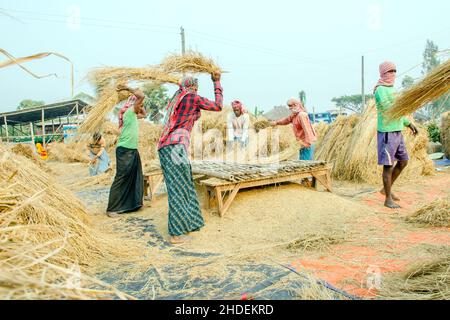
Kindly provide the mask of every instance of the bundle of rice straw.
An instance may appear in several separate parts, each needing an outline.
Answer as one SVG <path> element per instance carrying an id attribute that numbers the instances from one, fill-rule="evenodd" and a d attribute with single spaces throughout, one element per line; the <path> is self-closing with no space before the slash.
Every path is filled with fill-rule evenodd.
<path id="1" fill-rule="evenodd" d="M 141 121 L 139 125 L 139 150 L 141 157 L 142 161 L 148 161 L 156 159 L 159 159 L 157 148 L 159 140 L 161 136 L 163 130 L 163 126 L 158 124 L 152 124 L 147 122 Z"/>
<path id="2" fill-rule="evenodd" d="M 180 74 L 189 73 L 195 74 L 196 73 L 207 73 L 212 74 L 216 72 L 223 72 L 219 66 L 215 64 L 213 60 L 205 57 L 201 54 L 193 51 L 189 51 L 184 54 L 174 54 L 170 55 L 163 60 L 158 66 L 159 69 L 163 70 L 168 73 L 176 73 Z"/>
<path id="3" fill-rule="evenodd" d="M 378 166 L 377 157 L 377 117 L 375 103 L 371 101 L 362 116 L 339 117 L 331 125 L 328 131 L 320 144 L 317 144 L 315 159 L 326 161 L 333 164 L 332 176 L 336 179 L 377 184 L 381 182 L 382 166 Z M 431 175 L 434 171 L 434 165 L 427 155 L 428 135 L 426 129 L 421 129 L 418 136 L 413 136 L 409 130 L 404 131 L 405 140 L 410 159 L 409 164 L 403 172 L 399 179 L 404 180 L 415 178 L 419 175 Z"/>
<path id="4" fill-rule="evenodd" d="M 447 60 L 446 62 L 437 67 L 421 81 L 405 91 L 398 97 L 394 103 L 393 107 L 386 111 L 386 115 L 387 119 L 398 119 L 404 116 L 410 115 L 425 105 L 436 100 L 442 96 L 449 93 L 450 89 L 450 60 Z"/>
<path id="5" fill-rule="evenodd" d="M 413 214 L 407 218 L 407 221 L 419 224 L 428 226 L 441 227 L 450 227 L 450 197 L 445 197 L 447 198 L 438 199 L 424 206 L 418 210 Z"/>
<path id="6" fill-rule="evenodd" d="M 261 130 L 271 127 L 270 121 L 263 117 L 259 118 L 253 123 L 254 130 L 255 129 L 257 133 L 258 132 Z"/>
<path id="7" fill-rule="evenodd" d="M 0 146 L 1 155 L 0 162 L 0 298 L 37 298 L 41 299 L 60 298 L 111 297 L 118 294 L 117 290 L 93 289 L 100 287 L 107 288 L 108 286 L 94 279 L 83 275 L 85 271 L 119 259 L 132 259 L 132 252 L 138 248 L 136 242 L 112 231 L 109 227 L 94 226 L 93 221 L 80 201 L 72 195 L 70 191 L 59 185 L 37 166 L 25 158 L 15 156 Z M 122 244 L 126 241 L 127 245 Z"/>
<path id="8" fill-rule="evenodd" d="M 316 146 L 322 145 L 323 138 L 324 138 L 330 128 L 330 125 L 324 122 L 320 122 L 320 123 L 314 125 L 315 130 L 317 134 L 317 137 Z"/>
<path id="9" fill-rule="evenodd" d="M 442 115 L 441 120 L 441 125 L 440 129 L 441 135 L 441 141 L 443 148 L 443 150 L 447 159 L 450 159 L 450 112 L 447 112 Z"/>
<path id="10" fill-rule="evenodd" d="M 400 275 L 400 277 L 394 275 L 384 280 L 382 289 L 379 295 L 380 298 L 394 300 L 446 300 L 450 299 L 450 256 L 447 248 L 444 252 L 448 254 L 442 258 L 437 258 L 436 260 L 419 264 L 413 267 L 409 270 Z"/>
<path id="11" fill-rule="evenodd" d="M 30 145 L 25 145 L 20 143 L 15 145 L 11 148 L 11 152 L 12 152 L 18 155 L 21 155 L 29 159 L 34 161 L 38 161 L 38 157 L 37 156 Z"/>
<path id="12" fill-rule="evenodd" d="M 57 142 L 49 144 L 48 149 L 49 160 L 52 160 L 65 163 L 89 163 L 89 158 L 87 154 L 86 144 L 76 143 L 72 143 L 68 144 L 62 143 Z"/>

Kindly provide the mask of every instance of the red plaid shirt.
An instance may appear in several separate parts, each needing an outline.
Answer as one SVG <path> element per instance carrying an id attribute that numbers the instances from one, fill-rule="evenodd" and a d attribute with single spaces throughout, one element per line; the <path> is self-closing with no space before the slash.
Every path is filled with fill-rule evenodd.
<path id="1" fill-rule="evenodd" d="M 201 117 L 201 109 L 209 111 L 221 111 L 223 106 L 223 90 L 219 81 L 214 82 L 215 102 L 208 99 L 192 93 L 186 95 L 181 101 L 174 111 L 175 116 L 170 119 L 167 125 L 168 127 L 168 133 L 160 138 L 158 146 L 158 150 L 169 145 L 178 144 L 183 144 L 187 150 L 189 149 L 190 139 L 190 134 L 195 122 Z"/>

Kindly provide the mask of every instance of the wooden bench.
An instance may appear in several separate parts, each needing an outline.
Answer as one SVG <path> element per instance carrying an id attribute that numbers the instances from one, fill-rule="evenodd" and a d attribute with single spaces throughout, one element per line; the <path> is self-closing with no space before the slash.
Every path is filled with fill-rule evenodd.
<path id="1" fill-rule="evenodd" d="M 211 177 L 203 174 L 194 174 L 194 180 L 198 186 L 203 187 L 204 197 L 204 207 L 209 210 L 214 206 L 218 207 L 219 216 L 223 217 L 229 209 L 238 192 L 243 189 L 276 184 L 280 183 L 300 181 L 306 179 L 312 178 L 312 187 L 317 190 L 319 183 L 329 192 L 332 192 L 331 167 L 327 165 L 300 172 L 285 172 L 273 176 L 256 178 L 243 181 L 233 182 L 215 177 Z M 153 203 L 156 199 L 156 192 L 164 180 L 162 170 L 156 170 L 151 172 L 144 174 L 144 195 Z"/>
<path id="2" fill-rule="evenodd" d="M 320 169 L 314 170 L 307 172 L 288 173 L 278 176 L 258 179 L 241 182 L 232 182 L 216 178 L 211 178 L 197 182 L 201 185 L 205 187 L 204 191 L 205 201 L 204 205 L 209 210 L 212 206 L 212 202 L 217 203 L 219 215 L 223 217 L 230 207 L 237 194 L 240 190 L 254 187 L 271 185 L 279 183 L 288 182 L 300 181 L 307 178 L 312 178 L 312 185 L 317 191 L 318 183 L 324 186 L 328 192 L 332 192 L 331 177 L 331 167 L 325 167 Z"/>

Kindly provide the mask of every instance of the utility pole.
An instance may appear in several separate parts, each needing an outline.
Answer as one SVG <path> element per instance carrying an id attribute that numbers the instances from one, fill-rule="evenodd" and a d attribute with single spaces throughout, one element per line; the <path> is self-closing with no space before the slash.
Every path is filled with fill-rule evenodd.
<path id="1" fill-rule="evenodd" d="M 182 53 L 184 56 L 185 52 L 185 31 L 183 27 L 181 27 L 181 37 Z"/>
<path id="2" fill-rule="evenodd" d="M 366 104 L 365 97 L 365 65 L 364 56 L 362 56 L 361 76 L 362 94 L 362 104 L 361 113 L 364 113 Z"/>

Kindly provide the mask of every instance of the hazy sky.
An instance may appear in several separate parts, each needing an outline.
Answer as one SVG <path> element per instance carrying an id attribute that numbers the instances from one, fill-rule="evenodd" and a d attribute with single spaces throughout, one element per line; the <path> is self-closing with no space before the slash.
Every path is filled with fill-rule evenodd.
<path id="1" fill-rule="evenodd" d="M 85 80 L 86 73 L 95 66 L 142 66 L 158 63 L 168 53 L 181 51 L 180 26 L 185 27 L 187 46 L 215 59 L 228 73 L 222 76 L 226 105 L 235 99 L 241 99 L 250 110 L 256 106 L 268 110 L 275 105 L 285 104 L 287 99 L 302 90 L 306 91 L 308 108 L 315 106 L 317 112 L 333 108 L 332 97 L 361 92 L 361 54 L 366 56 L 366 92 L 370 92 L 378 78 L 378 64 L 385 60 L 396 61 L 400 74 L 421 63 L 426 40 L 431 39 L 442 49 L 450 49 L 450 0 L 408 1 L 399 0 L 295 1 L 194 1 L 130 0 L 126 1 L 0 0 L 0 47 L 17 57 L 51 51 L 61 53 L 71 59 L 75 66 L 75 94 L 83 91 L 92 95 L 93 89 Z M 24 64 L 34 72 L 40 74 L 56 73 L 58 78 L 35 79 L 16 66 L 0 69 L 0 112 L 15 110 L 21 100 L 28 98 L 50 103 L 70 98 L 70 68 L 67 62 L 54 56 Z M 208 76 L 200 76 L 200 94 L 213 99 L 212 85 Z M 408 73 L 414 77 L 420 76 L 420 66 Z M 176 89 L 170 85 L 170 94 Z"/>

